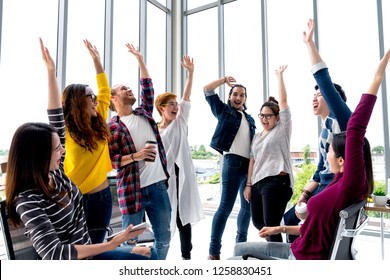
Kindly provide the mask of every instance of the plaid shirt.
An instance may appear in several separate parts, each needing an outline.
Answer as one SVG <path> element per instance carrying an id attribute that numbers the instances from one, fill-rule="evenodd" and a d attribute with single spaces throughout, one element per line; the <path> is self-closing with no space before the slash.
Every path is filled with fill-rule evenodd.
<path id="1" fill-rule="evenodd" d="M 133 141 L 129 131 L 124 123 L 121 121 L 119 116 L 114 116 L 109 123 L 109 128 L 112 136 L 109 141 L 109 149 L 113 168 L 117 170 L 117 191 L 119 204 L 122 214 L 126 215 L 133 214 L 140 211 L 142 207 L 142 195 L 140 181 L 139 163 L 136 161 L 121 167 L 120 165 L 122 156 L 137 152 Z M 154 105 L 154 91 L 152 81 L 150 78 L 144 78 L 140 80 L 141 88 L 141 104 L 133 112 L 133 114 L 146 117 L 152 127 L 158 143 L 159 154 L 165 174 L 169 179 L 169 175 L 167 171 L 167 164 L 166 155 L 158 129 L 158 127 L 152 116 Z"/>

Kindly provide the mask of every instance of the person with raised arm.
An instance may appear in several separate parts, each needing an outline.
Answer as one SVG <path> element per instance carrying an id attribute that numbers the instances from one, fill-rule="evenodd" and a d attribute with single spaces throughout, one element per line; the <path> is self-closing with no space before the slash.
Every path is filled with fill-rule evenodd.
<path id="1" fill-rule="evenodd" d="M 257 133 L 252 141 L 249 166 L 248 171 L 248 178 L 244 192 L 245 200 L 250 201 L 253 225 L 259 230 L 266 226 L 275 226 L 280 225 L 286 206 L 292 195 L 294 182 L 290 149 L 292 126 L 291 114 L 283 75 L 287 65 L 281 65 L 275 72 L 277 76 L 279 92 L 279 102 L 272 96 L 261 106 L 260 113 L 258 114 L 263 130 Z M 280 234 L 270 236 L 269 241 L 282 242 L 282 236 Z"/>
<path id="2" fill-rule="evenodd" d="M 213 218 L 212 224 L 208 260 L 220 260 L 220 256 L 222 244 L 222 238 L 228 217 L 232 211 L 238 193 L 240 199 L 240 208 L 237 219 L 237 227 L 236 242 L 245 242 L 247 238 L 248 229 L 251 217 L 250 208 L 249 204 L 245 199 L 243 194 L 247 177 L 249 161 L 250 146 L 255 133 L 256 128 L 254 119 L 246 112 L 247 88 L 241 84 L 236 83 L 236 79 L 231 76 L 226 76 L 211 82 L 204 87 L 205 98 L 209 105 L 212 113 L 218 120 L 210 145 L 214 149 L 223 155 L 223 161 L 221 175 L 222 188 L 220 202 L 217 210 Z M 227 84 L 230 88 L 227 102 L 225 104 L 214 90 L 223 84 Z"/>
<path id="3" fill-rule="evenodd" d="M 130 44 L 126 44 L 128 51 L 137 59 L 140 71 L 141 97 L 139 106 L 133 109 L 136 99 L 131 89 L 123 84 L 113 86 L 111 92 L 111 109 L 116 111 L 117 115 L 113 116 L 109 124 L 111 135 L 109 143 L 110 155 L 113 168 L 117 170 L 117 189 L 119 205 L 122 215 L 122 228 L 126 228 L 131 224 L 138 224 L 142 222 L 146 213 L 151 223 L 155 239 L 154 243 L 160 260 L 165 260 L 169 249 L 171 237 L 170 227 L 171 215 L 171 207 L 167 190 L 167 181 L 169 177 L 165 150 L 159 133 L 157 124 L 153 118 L 154 100 L 154 90 L 152 80 L 143 58 L 142 53 Z M 148 141 L 153 141 L 156 145 L 150 145 Z"/>
<path id="4" fill-rule="evenodd" d="M 200 221 L 204 216 L 198 188 L 196 175 L 188 139 L 188 122 L 190 114 L 191 103 L 190 99 L 192 88 L 194 69 L 193 59 L 185 55 L 181 64 L 187 70 L 187 77 L 182 99 L 180 103 L 177 102 L 177 95 L 169 92 L 163 93 L 157 96 L 155 102 L 155 106 L 162 119 L 158 124 L 159 130 L 167 156 L 167 168 L 170 175 L 168 183 L 169 186 L 168 191 L 172 209 L 171 216 L 171 232 L 173 237 L 176 227 L 179 231 L 181 250 L 181 255 L 183 260 L 190 260 L 192 247 L 192 225 Z"/>

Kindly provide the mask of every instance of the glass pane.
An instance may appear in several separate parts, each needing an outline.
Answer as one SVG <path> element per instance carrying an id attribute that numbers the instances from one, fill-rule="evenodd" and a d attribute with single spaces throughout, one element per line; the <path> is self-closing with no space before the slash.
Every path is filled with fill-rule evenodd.
<path id="1" fill-rule="evenodd" d="M 113 30 L 113 42 L 112 85 L 121 84 L 125 84 L 133 89 L 135 95 L 137 96 L 138 91 L 139 79 L 138 63 L 132 54 L 127 51 L 126 43 L 130 43 L 137 47 L 139 46 L 139 1 L 116 0 L 114 5 Z"/>
<path id="2" fill-rule="evenodd" d="M 148 2 L 147 11 L 147 50 L 146 61 L 149 72 L 152 78 L 153 83 L 156 96 L 161 93 L 166 92 L 166 19 L 166 13 L 159 9 L 155 6 L 149 3 Z M 154 116 L 158 121 L 160 118 L 158 112 L 154 109 Z"/>
<path id="3" fill-rule="evenodd" d="M 263 101 L 262 88 L 262 67 L 261 8 L 260 1 L 254 0 L 235 1 L 224 6 L 225 14 L 224 18 L 225 20 L 224 26 L 225 34 L 225 65 L 226 69 L 225 74 L 230 75 L 236 78 L 237 82 L 242 84 L 247 88 L 248 94 L 246 105 L 247 105 L 247 112 L 252 115 L 255 120 L 258 130 L 261 128 L 258 121 L 257 115 Z M 245 17 L 241 17 L 240 20 L 235 20 L 236 16 L 245 14 Z"/>
<path id="4" fill-rule="evenodd" d="M 45 45 L 49 48 L 52 58 L 56 56 L 57 17 L 58 11 L 57 1 L 48 0 L 24 1 L 22 9 L 20 1 L 8 0 L 3 0 L 3 13 L 1 49 L 0 82 L 0 99 L 1 109 L 0 126 L 1 130 L 0 145 L 0 149 L 9 149 L 13 134 L 20 125 L 26 122 L 32 121 L 47 122 L 47 72 L 40 52 L 39 37 L 43 38 Z M 37 9 L 37 7 L 44 7 L 44 9 Z"/>
<path id="5" fill-rule="evenodd" d="M 315 83 L 310 71 L 310 64 L 307 49 L 302 40 L 302 32 L 305 30 L 307 21 L 312 15 L 312 0 L 299 1 L 277 0 L 275 1 L 268 1 L 268 36 L 269 42 L 268 46 L 269 64 L 269 95 L 275 97 L 278 101 L 278 92 L 277 79 L 275 73 L 275 69 L 284 64 L 289 65 L 284 74 L 285 83 L 288 96 L 288 102 L 291 109 L 293 128 L 291 143 L 291 150 L 301 152 L 308 143 L 315 151 L 318 147 L 318 119 L 313 115 L 312 106 L 312 97 Z M 300 125 L 304 121 L 305 125 Z M 294 10 L 294 13 L 288 12 Z M 260 123 L 258 128 L 261 129 Z"/>
<path id="6" fill-rule="evenodd" d="M 217 9 L 214 8 L 188 16 L 188 55 L 194 59 L 194 79 L 191 98 L 192 106 L 189 121 L 189 133 L 188 131 L 190 145 L 195 146 L 203 145 L 210 149 L 209 144 L 216 125 L 216 119 L 212 114 L 208 104 L 204 98 L 203 87 L 208 83 L 219 78 L 218 69 L 218 40 Z"/>
<path id="7" fill-rule="evenodd" d="M 97 93 L 96 74 L 92 59 L 88 51 L 84 45 L 83 39 L 88 39 L 92 44 L 96 46 L 101 56 L 101 61 L 104 62 L 104 21 L 105 15 L 104 11 L 105 7 L 105 0 L 69 0 L 68 13 L 69 17 L 68 24 L 67 52 L 66 65 L 66 85 L 74 83 L 79 83 L 88 84 Z"/>
<path id="8" fill-rule="evenodd" d="M 379 61 L 379 52 L 376 11 L 376 4 L 372 1 L 359 1 L 359 5 L 354 6 L 354 12 L 350 14 L 351 6 L 349 1 L 323 0 L 319 1 L 320 6 L 319 19 L 320 49 L 323 60 L 327 63 L 331 75 L 334 82 L 340 84 L 344 89 L 348 99 L 347 103 L 352 111 L 354 111 L 363 93 L 367 90 L 374 76 L 375 71 Z M 368 126 L 366 136 L 369 140 L 372 147 L 383 145 L 382 97 L 382 95 L 378 93 L 378 99 Z M 384 179 L 384 170 L 381 171 L 377 170 L 374 173 L 375 180 L 379 180 Z M 344 19 L 346 14 L 348 14 L 348 20 Z"/>
<path id="9" fill-rule="evenodd" d="M 215 0 L 187 0 L 188 10 L 202 6 L 208 4 L 216 2 Z"/>

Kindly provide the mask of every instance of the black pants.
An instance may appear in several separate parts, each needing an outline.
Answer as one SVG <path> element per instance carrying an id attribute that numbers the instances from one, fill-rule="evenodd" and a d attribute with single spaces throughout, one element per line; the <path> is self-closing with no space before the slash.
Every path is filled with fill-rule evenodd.
<path id="1" fill-rule="evenodd" d="M 277 176 L 273 176 L 267 177 L 252 186 L 251 197 L 251 206 L 252 220 L 255 227 L 259 230 L 265 226 L 279 226 L 281 222 L 286 206 L 292 195 L 292 190 L 290 186 L 290 180 L 288 175 L 281 175 Z M 283 240 L 281 234 L 269 236 L 269 241 L 278 242 L 282 242 Z"/>
<path id="2" fill-rule="evenodd" d="M 179 231 L 181 246 L 181 250 L 182 258 L 185 259 L 190 259 L 191 257 L 192 243 L 192 231 L 191 224 L 189 223 L 185 225 L 182 225 L 182 223 L 180 219 L 179 206 L 179 169 L 177 165 L 175 164 L 176 183 L 177 193 L 177 202 L 178 200 L 177 207 L 178 205 L 177 210 L 176 223 Z"/>

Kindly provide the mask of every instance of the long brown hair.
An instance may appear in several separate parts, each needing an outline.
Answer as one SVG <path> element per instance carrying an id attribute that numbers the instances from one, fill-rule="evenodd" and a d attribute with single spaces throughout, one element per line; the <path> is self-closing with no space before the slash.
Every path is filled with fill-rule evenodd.
<path id="1" fill-rule="evenodd" d="M 81 84 L 70 84 L 64 90 L 62 96 L 62 104 L 64 112 L 65 124 L 68 131 L 73 140 L 82 147 L 92 152 L 93 150 L 97 148 L 97 141 L 106 141 L 109 139 L 110 133 L 106 122 L 100 114 L 98 113 L 96 117 L 90 117 L 85 108 L 87 107 L 86 90 L 87 85 Z"/>
<path id="2" fill-rule="evenodd" d="M 20 218 L 16 211 L 14 203 L 15 198 L 22 192 L 28 190 L 36 190 L 42 193 L 47 199 L 52 200 L 53 190 L 49 184 L 49 173 L 52 150 L 53 133 L 57 133 L 56 128 L 44 123 L 25 123 L 18 128 L 15 133 L 12 140 L 7 163 L 7 175 L 5 187 L 7 213 L 10 220 L 15 224 L 20 223 Z"/>

